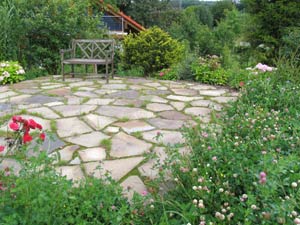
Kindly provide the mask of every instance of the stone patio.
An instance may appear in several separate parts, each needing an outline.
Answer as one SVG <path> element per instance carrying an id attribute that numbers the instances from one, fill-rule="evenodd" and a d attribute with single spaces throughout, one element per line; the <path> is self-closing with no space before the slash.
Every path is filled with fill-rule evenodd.
<path id="1" fill-rule="evenodd" d="M 54 129 L 54 140 L 48 139 L 44 146 L 45 150 L 50 154 L 57 157 L 58 164 L 57 169 L 60 173 L 70 179 L 75 180 L 84 179 L 88 174 L 99 178 L 108 171 L 114 179 L 119 180 L 128 196 L 132 196 L 133 191 L 142 192 L 147 189 L 143 182 L 145 178 L 154 179 L 159 171 L 153 167 L 157 160 L 147 159 L 146 155 L 152 152 L 157 155 L 158 161 L 163 162 L 166 157 L 165 150 L 165 145 L 181 144 L 184 149 L 184 140 L 179 129 L 184 125 L 189 126 L 193 125 L 199 120 L 203 123 L 208 123 L 210 119 L 210 114 L 212 110 L 220 111 L 225 104 L 236 99 L 239 93 L 226 88 L 204 85 L 198 83 L 186 82 L 163 81 L 138 78 L 114 78 L 108 85 L 102 79 L 85 79 L 74 78 L 62 83 L 60 75 L 23 82 L 13 85 L 0 87 L 0 116 L 18 113 L 21 109 L 24 116 L 33 118 L 49 130 Z M 16 162 L 12 159 L 5 159 L 5 165 L 20 169 Z M 1 126 L 1 130 L 6 131 L 8 126 Z M 0 138 L 0 144 L 4 144 L 4 140 Z M 162 134 L 157 138 L 158 133 Z"/>

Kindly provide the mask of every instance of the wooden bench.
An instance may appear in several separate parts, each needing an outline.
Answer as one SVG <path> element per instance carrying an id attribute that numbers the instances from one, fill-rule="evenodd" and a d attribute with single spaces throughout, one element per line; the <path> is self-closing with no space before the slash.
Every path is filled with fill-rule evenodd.
<path id="1" fill-rule="evenodd" d="M 64 65 L 71 65 L 71 74 L 73 78 L 75 74 L 74 69 L 74 65 L 78 64 L 81 65 L 85 65 L 85 70 L 87 74 L 87 65 L 94 65 L 94 70 L 95 74 L 98 74 L 97 65 L 105 65 L 106 77 L 106 82 L 109 83 L 109 65 L 111 65 L 111 74 L 113 79 L 114 73 L 114 44 L 115 44 L 114 40 L 101 40 L 95 39 L 91 40 L 87 39 L 78 39 L 72 41 L 71 49 L 64 49 L 60 50 L 61 56 L 61 66 L 63 81 L 65 80 L 65 76 Z M 69 53 L 69 57 L 65 57 L 65 53 Z"/>

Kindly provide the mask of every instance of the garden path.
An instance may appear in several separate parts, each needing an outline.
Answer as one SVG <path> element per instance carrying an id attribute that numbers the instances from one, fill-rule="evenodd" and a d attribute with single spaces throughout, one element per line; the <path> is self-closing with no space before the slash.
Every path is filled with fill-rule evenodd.
<path id="1" fill-rule="evenodd" d="M 14 114 L 23 109 L 22 115 L 33 118 L 46 129 L 55 132 L 52 140 L 48 137 L 44 143 L 44 147 L 50 155 L 57 157 L 57 170 L 70 179 L 79 180 L 88 175 L 100 177 L 107 171 L 111 174 L 112 178 L 119 180 L 130 198 L 134 191 L 141 193 L 146 189 L 143 180 L 156 178 L 159 169 L 153 168 L 157 160 L 146 157 L 149 152 L 156 154 L 160 163 L 166 158 L 165 147 L 169 145 L 179 144 L 180 152 L 189 152 L 179 129 L 184 125 L 189 126 L 194 125 L 198 119 L 202 123 L 210 122 L 210 115 L 212 110 L 220 111 L 226 102 L 237 99 L 238 93 L 226 88 L 190 82 L 181 82 L 154 80 L 141 78 L 115 78 L 106 85 L 104 80 L 72 78 L 62 82 L 60 76 L 55 76 L 27 81 L 12 85 L 0 87 L 0 117 L 9 114 Z M 16 170 L 20 169 L 17 163 L 12 159 L 5 159 L 0 167 L 14 166 Z M 4 138 L 0 138 L 0 144 L 4 144 Z M 0 129 L 6 131 L 7 124 Z M 36 154 L 30 150 L 28 154 Z M 103 170 L 98 170 L 99 165 Z"/>

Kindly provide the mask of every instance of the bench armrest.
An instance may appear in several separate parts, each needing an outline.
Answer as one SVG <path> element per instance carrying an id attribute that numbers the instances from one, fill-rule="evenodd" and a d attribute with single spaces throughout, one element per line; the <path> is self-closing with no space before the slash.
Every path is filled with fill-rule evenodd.
<path id="1" fill-rule="evenodd" d="M 67 53 L 72 52 L 72 49 L 62 49 L 60 50 L 61 58 L 62 62 L 64 59 L 64 54 Z"/>

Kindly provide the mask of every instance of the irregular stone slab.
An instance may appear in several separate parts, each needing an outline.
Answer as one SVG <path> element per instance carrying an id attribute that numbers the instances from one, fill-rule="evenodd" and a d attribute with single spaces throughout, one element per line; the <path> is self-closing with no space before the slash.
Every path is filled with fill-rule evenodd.
<path id="1" fill-rule="evenodd" d="M 64 104 L 63 102 L 50 102 L 52 103 L 48 103 L 44 104 L 44 105 L 49 107 L 61 105 L 65 105 Z"/>
<path id="2" fill-rule="evenodd" d="M 63 96 L 61 97 L 68 95 L 70 95 L 72 93 L 69 87 L 64 87 L 66 88 L 59 88 L 47 91 L 47 93 L 52 95 Z"/>
<path id="3" fill-rule="evenodd" d="M 74 95 L 77 96 L 81 97 L 85 97 L 94 98 L 99 96 L 94 93 L 87 91 L 77 91 L 79 92 L 75 92 Z"/>
<path id="4" fill-rule="evenodd" d="M 19 104 L 17 103 L 22 103 L 28 99 L 32 97 L 32 95 L 28 95 L 24 94 L 25 95 L 13 96 L 15 97 L 10 97 L 9 102 L 12 103 Z"/>
<path id="5" fill-rule="evenodd" d="M 68 118 L 60 119 L 56 121 L 57 125 L 57 132 L 60 137 L 67 137 L 76 135 L 81 134 L 88 133 L 92 131 L 94 131 L 82 121 L 75 117 L 71 117 L 73 118 Z"/>
<path id="6" fill-rule="evenodd" d="M 158 114 L 160 115 L 160 116 L 166 119 L 173 120 L 186 120 L 190 119 L 190 117 L 183 114 L 179 112 L 175 111 L 165 111 Z"/>
<path id="7" fill-rule="evenodd" d="M 147 90 L 144 92 L 148 95 L 157 95 L 155 96 L 160 95 L 166 95 L 172 93 L 168 90 Z"/>
<path id="8" fill-rule="evenodd" d="M 112 104 L 115 105 L 128 106 L 141 107 L 143 103 L 143 101 L 138 99 L 120 99 L 118 100 L 117 100 Z"/>
<path id="9" fill-rule="evenodd" d="M 110 126 L 108 127 L 103 131 L 106 133 L 117 133 L 121 130 L 120 129 L 119 127 Z"/>
<path id="10" fill-rule="evenodd" d="M 96 109 L 97 106 L 91 105 L 60 105 L 62 106 L 57 106 L 53 107 L 53 109 L 59 112 L 65 117 L 75 116 L 79 116 L 83 114 L 86 114 Z"/>
<path id="11" fill-rule="evenodd" d="M 46 86 L 42 86 L 41 89 L 47 90 L 50 89 L 54 89 L 59 88 L 65 85 L 59 84 L 54 84 L 52 85 L 47 86 L 49 85 Z"/>
<path id="12" fill-rule="evenodd" d="M 74 165 L 76 166 L 63 166 L 56 168 L 56 171 L 62 176 L 67 176 L 65 177 L 69 180 L 76 181 L 81 181 L 79 180 L 84 179 L 84 175 L 79 165 Z"/>
<path id="13" fill-rule="evenodd" d="M 41 92 L 41 90 L 36 88 L 31 88 L 33 89 L 18 89 L 19 92 L 26 94 L 35 94 Z"/>
<path id="14" fill-rule="evenodd" d="M 110 116 L 111 116 L 119 118 L 123 118 L 125 117 L 129 119 L 134 119 L 151 118 L 156 116 L 151 112 L 144 110 L 145 109 L 127 107 L 113 106 L 100 106 L 100 108 L 95 111 L 101 115 Z"/>
<path id="15" fill-rule="evenodd" d="M 83 162 L 98 161 L 102 160 L 106 158 L 106 153 L 104 148 L 98 147 L 96 148 L 90 148 L 83 150 L 82 150 L 78 152 L 80 157 L 83 161 Z"/>
<path id="16" fill-rule="evenodd" d="M 61 161 L 70 161 L 73 157 L 74 152 L 78 149 L 79 149 L 79 146 L 77 145 L 70 145 L 72 146 L 68 146 L 64 148 L 63 149 L 58 151 L 59 157 Z"/>
<path id="17" fill-rule="evenodd" d="M 97 88 L 91 87 L 79 87 L 78 90 L 83 91 L 89 91 L 90 92 L 95 90 Z"/>
<path id="18" fill-rule="evenodd" d="M 10 89 L 9 88 L 8 86 L 0 86 L 0 93 L 6 92 Z M 13 86 L 12 85 L 12 87 L 13 87 Z"/>
<path id="19" fill-rule="evenodd" d="M 14 159 L 8 158 L 6 158 L 1 162 L 0 167 L 0 171 L 2 171 L 6 169 L 7 168 L 9 168 L 12 173 L 13 171 L 13 174 L 18 175 L 19 175 L 20 170 L 22 169 L 21 164 Z"/>
<path id="20" fill-rule="evenodd" d="M 227 103 L 231 101 L 236 101 L 237 99 L 237 97 L 225 97 L 221 96 L 223 97 L 216 97 L 211 99 L 219 103 Z"/>
<path id="21" fill-rule="evenodd" d="M 166 103 L 169 101 L 165 99 L 158 96 L 151 95 L 147 95 L 145 96 L 141 96 L 140 99 L 143 100 L 149 101 L 151 102 L 162 103 Z"/>
<path id="22" fill-rule="evenodd" d="M 201 90 L 199 91 L 200 95 L 210 96 L 217 97 L 222 95 L 226 93 L 227 93 L 227 91 L 223 89 L 217 89 L 215 90 Z"/>
<path id="23" fill-rule="evenodd" d="M 203 99 L 203 97 L 192 97 L 184 96 L 174 95 L 171 95 L 167 96 L 167 99 L 174 100 L 178 101 L 187 102 L 195 100 Z"/>
<path id="24" fill-rule="evenodd" d="M 127 87 L 127 85 L 125 84 L 105 84 L 100 88 L 105 89 L 110 89 L 114 90 L 119 89 L 126 89 Z"/>
<path id="25" fill-rule="evenodd" d="M 206 116 L 210 114 L 211 113 L 211 109 L 200 107 L 189 107 L 191 108 L 187 108 L 185 109 L 185 113 L 195 116 Z"/>
<path id="26" fill-rule="evenodd" d="M 81 136 L 71 137 L 67 138 L 66 141 L 79 145 L 86 147 L 94 147 L 99 146 L 102 140 L 105 139 L 109 138 L 110 137 L 100 132 L 92 132 L 92 133 L 80 135 Z"/>
<path id="27" fill-rule="evenodd" d="M 176 131 L 157 130 L 153 130 L 153 131 L 144 132 L 143 135 L 143 139 L 155 143 L 162 143 L 165 145 L 172 145 L 182 143 L 184 143 L 184 139 L 181 133 Z"/>
<path id="28" fill-rule="evenodd" d="M 216 90 L 217 88 L 212 85 L 207 85 L 201 84 L 199 85 L 195 85 L 190 87 L 191 89 L 198 90 Z"/>
<path id="29" fill-rule="evenodd" d="M 112 90 L 108 89 L 104 90 L 106 89 L 102 89 L 94 91 L 96 93 L 100 95 L 104 95 L 114 93 L 118 91 L 116 90 Z"/>
<path id="30" fill-rule="evenodd" d="M 145 122 L 144 121 L 134 120 L 135 121 L 123 122 L 116 123 L 113 125 L 121 127 L 125 132 L 130 134 L 131 133 L 135 132 L 148 131 L 153 129 L 155 128 L 151 126 Z"/>
<path id="31" fill-rule="evenodd" d="M 169 106 L 171 105 L 156 103 L 149 103 L 151 104 L 147 104 L 146 109 L 150 110 L 151 111 L 157 112 L 164 111 L 173 110 L 173 107 Z"/>
<path id="32" fill-rule="evenodd" d="M 185 108 L 185 103 L 183 102 L 170 102 L 170 103 L 176 110 L 180 111 Z"/>
<path id="33" fill-rule="evenodd" d="M 144 195 L 147 193 L 147 189 L 142 180 L 137 176 L 131 176 L 129 177 L 121 183 L 121 185 L 123 188 L 123 193 L 125 197 L 127 197 L 129 201 L 131 201 L 134 195 L 134 193 L 138 193 L 140 195 Z"/>
<path id="34" fill-rule="evenodd" d="M 155 87 L 156 88 L 161 86 L 161 84 L 156 82 L 148 82 L 150 83 L 145 83 L 144 85 L 152 87 Z"/>
<path id="35" fill-rule="evenodd" d="M 68 163 L 71 165 L 80 165 L 81 163 L 80 159 L 81 158 L 77 157 L 75 158 L 71 161 Z"/>
<path id="36" fill-rule="evenodd" d="M 30 109 L 30 112 L 35 113 L 41 114 L 44 118 L 49 119 L 56 119 L 61 117 L 55 113 L 50 109 L 46 107 L 40 107 L 42 108 L 38 108 Z"/>
<path id="37" fill-rule="evenodd" d="M 85 170 L 88 175 L 92 175 L 97 178 L 103 178 L 106 172 L 110 173 L 111 177 L 115 180 L 117 180 L 117 181 L 123 177 L 136 167 L 139 164 L 144 160 L 144 157 L 135 157 L 131 158 L 121 159 L 116 160 L 112 160 L 101 162 L 95 162 L 85 163 L 84 166 Z M 98 168 L 100 167 L 101 169 Z"/>
<path id="38" fill-rule="evenodd" d="M 127 90 L 125 91 L 120 91 L 113 93 L 109 94 L 108 97 L 111 98 L 121 98 L 130 99 L 134 99 L 138 98 L 139 94 L 140 93 L 134 90 Z"/>
<path id="39" fill-rule="evenodd" d="M 167 157 L 163 147 L 156 147 L 154 150 L 155 155 L 156 153 L 157 158 L 151 159 L 147 162 L 138 168 L 139 171 L 142 176 L 145 176 L 151 178 L 149 179 L 154 179 L 158 177 L 159 173 L 159 166 L 163 165 L 164 162 Z"/>
<path id="40" fill-rule="evenodd" d="M 140 85 L 130 85 L 129 88 L 131 90 L 140 90 L 153 89 L 153 88 Z"/>
<path id="41" fill-rule="evenodd" d="M 95 99 L 90 99 L 89 101 L 84 104 L 89 105 L 107 105 L 113 102 L 114 101 L 116 100 L 112 99 L 107 99 L 93 98 Z"/>
<path id="42" fill-rule="evenodd" d="M 181 128 L 184 124 L 184 121 L 178 120 L 172 120 L 157 118 L 154 118 L 147 120 L 151 125 L 159 129 L 171 129 L 173 130 Z"/>
<path id="43" fill-rule="evenodd" d="M 83 99 L 82 97 L 67 96 L 66 99 L 67 97 L 67 104 L 70 105 L 80 105 Z"/>
<path id="44" fill-rule="evenodd" d="M 147 143 L 132 136 L 126 134 L 122 132 L 120 132 L 112 138 L 112 145 L 111 149 L 110 154 L 112 157 L 116 157 L 118 158 L 130 156 L 140 155 L 144 153 L 149 150 L 152 146 L 152 145 Z"/>
<path id="45" fill-rule="evenodd" d="M 204 107 L 208 107 L 213 104 L 215 103 L 210 100 L 205 100 L 201 99 L 203 100 L 197 100 L 190 103 L 191 105 L 197 107 L 197 106 Z"/>
<path id="46" fill-rule="evenodd" d="M 70 87 L 79 87 L 86 86 L 90 86 L 94 85 L 94 82 L 90 81 L 82 81 L 78 82 L 79 81 L 72 83 L 69 84 Z"/>
<path id="47" fill-rule="evenodd" d="M 168 88 L 164 86 L 159 86 L 161 87 L 157 87 L 157 90 L 168 90 Z"/>
<path id="48" fill-rule="evenodd" d="M 147 80 L 146 78 L 129 78 L 128 80 L 127 78 L 127 83 L 136 84 L 143 84 L 151 82 L 151 80 Z"/>
<path id="49" fill-rule="evenodd" d="M 191 89 L 172 89 L 173 92 L 177 95 L 191 96 L 195 96 L 199 94 L 198 91 Z"/>
<path id="50" fill-rule="evenodd" d="M 8 91 L 0 93 L 0 99 L 7 98 L 18 95 L 16 92 L 11 91 Z"/>
<path id="51" fill-rule="evenodd" d="M 0 111 L 8 111 L 12 110 L 12 104 L 8 103 L 0 103 Z"/>
<path id="52" fill-rule="evenodd" d="M 96 130 L 100 130 L 107 126 L 108 125 L 116 121 L 116 119 L 111 117 L 101 116 L 94 114 L 90 114 L 82 118 L 92 127 Z"/>
<path id="53" fill-rule="evenodd" d="M 24 102 L 31 104 L 33 103 L 34 104 L 38 103 L 43 104 L 52 102 L 56 102 L 62 100 L 58 97 L 52 97 L 44 95 L 38 94 L 40 95 L 35 95 L 25 100 Z"/>

